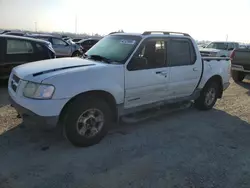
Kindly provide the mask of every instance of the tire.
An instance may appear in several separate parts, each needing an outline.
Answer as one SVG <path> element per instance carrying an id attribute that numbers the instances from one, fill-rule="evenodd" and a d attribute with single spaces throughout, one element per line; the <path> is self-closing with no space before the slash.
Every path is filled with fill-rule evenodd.
<path id="1" fill-rule="evenodd" d="M 245 77 L 245 73 L 233 70 L 232 70 L 231 74 L 234 81 L 237 82 L 242 82 L 243 81 Z"/>
<path id="2" fill-rule="evenodd" d="M 218 98 L 219 90 L 219 86 L 217 82 L 213 81 L 208 83 L 207 83 L 203 89 L 198 99 L 196 99 L 194 104 L 197 109 L 202 110 L 208 110 L 212 109 L 216 102 Z M 208 103 L 209 95 L 211 99 Z M 210 96 L 209 94 L 210 92 Z"/>
<path id="3" fill-rule="evenodd" d="M 80 57 L 82 55 L 79 51 L 75 51 L 74 53 L 73 51 L 72 57 Z"/>
<path id="4" fill-rule="evenodd" d="M 80 96 L 80 97 L 75 99 L 68 107 L 63 121 L 64 130 L 64 134 L 69 141 L 75 146 L 80 147 L 86 147 L 94 145 L 100 142 L 104 138 L 108 131 L 112 121 L 112 115 L 111 110 L 108 104 L 104 101 L 97 98 L 88 97 L 84 96 Z M 103 116 L 103 123 L 101 124 L 96 120 L 92 117 L 99 113 L 101 113 Z M 92 131 L 97 133 L 93 136 L 94 135 L 90 136 Z M 76 123 L 81 119 L 82 123 Z M 82 119 L 80 115 L 84 115 Z M 98 123 L 99 128 L 96 128 Z M 101 129 L 97 132 L 96 130 Z"/>

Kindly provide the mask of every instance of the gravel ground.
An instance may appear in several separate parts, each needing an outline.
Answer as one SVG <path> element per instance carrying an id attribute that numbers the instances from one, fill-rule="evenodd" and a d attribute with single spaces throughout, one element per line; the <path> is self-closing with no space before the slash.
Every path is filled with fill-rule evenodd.
<path id="1" fill-rule="evenodd" d="M 213 110 L 206 112 L 197 111 L 193 108 L 159 117 L 139 123 L 130 125 L 124 125 L 113 131 L 99 144 L 88 148 L 75 148 L 66 141 L 55 131 L 43 131 L 39 127 L 23 125 L 20 119 L 16 119 L 16 112 L 8 105 L 6 88 L 0 89 L 0 179 L 0 188 L 98 188 L 102 187 L 113 188 L 141 187 L 150 188 L 166 187 L 183 188 L 231 188 L 250 187 L 250 110 L 249 99 L 250 82 L 239 85 L 232 83 L 230 87 L 225 93 L 223 99 L 219 101 Z"/>

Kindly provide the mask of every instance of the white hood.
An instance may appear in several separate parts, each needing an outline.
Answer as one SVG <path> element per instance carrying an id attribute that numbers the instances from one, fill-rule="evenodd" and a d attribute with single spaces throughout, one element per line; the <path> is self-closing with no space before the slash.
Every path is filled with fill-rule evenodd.
<path id="1" fill-rule="evenodd" d="M 219 52 L 220 50 L 212 48 L 199 48 L 199 51 L 202 52 Z"/>
<path id="2" fill-rule="evenodd" d="M 46 73 L 47 72 L 51 72 L 73 68 L 89 66 L 93 66 L 99 64 L 101 65 L 103 63 L 97 63 L 99 62 L 83 59 L 79 58 L 75 57 L 77 58 L 62 58 L 45 60 L 28 63 L 18 66 L 13 69 L 13 72 L 17 74 L 17 76 L 21 78 L 22 79 L 27 79 L 27 77 Z"/>

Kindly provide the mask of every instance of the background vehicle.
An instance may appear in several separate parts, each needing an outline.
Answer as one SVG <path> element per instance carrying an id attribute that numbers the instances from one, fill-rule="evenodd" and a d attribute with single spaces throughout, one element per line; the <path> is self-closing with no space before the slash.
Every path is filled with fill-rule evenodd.
<path id="1" fill-rule="evenodd" d="M 232 51 L 235 49 L 239 48 L 239 43 L 233 42 L 212 42 L 209 44 L 204 48 L 200 48 L 200 52 L 203 57 L 229 57 Z"/>
<path id="2" fill-rule="evenodd" d="M 98 38 L 90 38 L 86 39 L 83 39 L 78 42 L 75 43 L 78 44 L 82 46 L 84 54 L 86 51 L 87 51 L 93 46 L 101 39 Z"/>
<path id="3" fill-rule="evenodd" d="M 162 32 L 158 34 L 151 32 L 145 32 L 141 34 L 118 33 L 106 36 L 90 49 L 86 53 L 85 59 L 77 58 L 67 58 L 43 61 L 20 66 L 13 69 L 9 82 L 8 88 L 12 103 L 19 113 L 29 117 L 54 126 L 58 124 L 63 126 L 64 132 L 71 143 L 77 146 L 89 146 L 98 143 L 106 134 L 110 126 L 120 119 L 127 122 L 135 121 L 144 117 L 147 110 L 152 110 L 145 116 L 150 116 L 166 106 L 170 108 L 169 104 L 175 104 L 182 105 L 193 100 L 196 107 L 201 110 L 208 110 L 212 108 L 218 99 L 222 97 L 223 92 L 229 85 L 231 67 L 229 58 L 202 58 L 195 42 L 189 35 L 184 33 Z M 17 93 L 11 84 L 17 77 L 28 82 L 20 87 Z"/>
<path id="4" fill-rule="evenodd" d="M 0 35 L 0 79 L 7 79 L 13 67 L 22 64 L 34 61 L 42 60 L 46 59 L 55 58 L 55 53 L 50 43 L 46 42 L 42 40 L 28 38 L 24 37 L 20 37 L 7 35 Z"/>
<path id="5" fill-rule="evenodd" d="M 232 77 L 235 82 L 239 82 L 243 81 L 246 75 L 249 74 L 250 74 L 250 49 L 248 48 L 244 48 L 246 49 L 235 49 L 231 54 L 232 70 L 232 74 L 231 72 Z"/>
<path id="6" fill-rule="evenodd" d="M 51 43 L 54 50 L 55 50 L 56 56 L 57 57 L 69 57 L 80 56 L 83 54 L 82 49 L 79 45 L 74 43 L 70 43 L 62 39 L 62 38 L 51 35 L 37 34 L 32 34 L 34 35 L 30 35 L 30 37 L 41 39 L 47 41 Z"/>

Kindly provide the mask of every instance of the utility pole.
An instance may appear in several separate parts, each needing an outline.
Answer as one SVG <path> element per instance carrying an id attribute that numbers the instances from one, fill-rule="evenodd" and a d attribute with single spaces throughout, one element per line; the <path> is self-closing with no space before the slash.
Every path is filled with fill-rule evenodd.
<path id="1" fill-rule="evenodd" d="M 228 41 L 228 33 L 226 36 L 226 41 Z"/>
<path id="2" fill-rule="evenodd" d="M 77 32 L 77 14 L 75 17 L 75 35 Z"/>
<path id="3" fill-rule="evenodd" d="M 34 22 L 35 26 L 35 32 L 37 32 L 37 22 Z"/>

